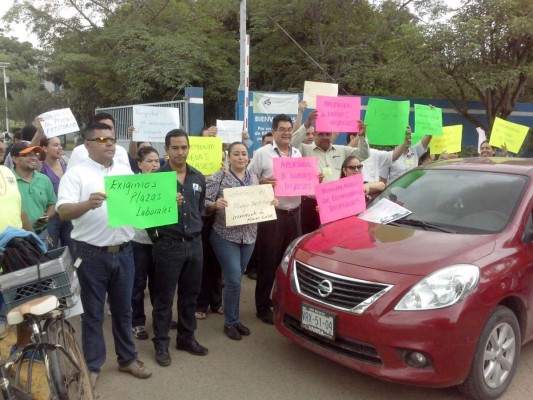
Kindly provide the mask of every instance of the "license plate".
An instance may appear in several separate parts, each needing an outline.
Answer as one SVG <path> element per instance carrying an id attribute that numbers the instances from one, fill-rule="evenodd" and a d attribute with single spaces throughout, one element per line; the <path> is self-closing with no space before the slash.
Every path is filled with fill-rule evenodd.
<path id="1" fill-rule="evenodd" d="M 330 313 L 310 306 L 306 304 L 302 304 L 301 323 L 302 328 L 319 335 L 331 339 L 335 339 L 335 322 L 336 318 L 335 314 Z"/>

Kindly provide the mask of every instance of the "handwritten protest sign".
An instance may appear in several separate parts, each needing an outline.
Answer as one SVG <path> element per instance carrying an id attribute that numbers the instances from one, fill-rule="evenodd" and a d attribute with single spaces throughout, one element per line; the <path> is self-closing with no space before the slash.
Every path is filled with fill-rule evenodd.
<path id="1" fill-rule="evenodd" d="M 133 118 L 133 125 L 135 128 L 133 135 L 133 141 L 146 141 L 163 143 L 166 135 L 171 130 L 180 128 L 180 118 L 179 109 L 168 107 L 142 106 L 132 106 Z"/>
<path id="2" fill-rule="evenodd" d="M 217 133 L 217 137 L 221 138 L 223 143 L 232 143 L 237 141 L 241 142 L 244 123 L 243 121 L 229 120 L 220 120 L 216 120 Z"/>
<path id="3" fill-rule="evenodd" d="M 489 144 L 492 146 L 500 148 L 505 145 L 509 151 L 515 154 L 519 152 L 522 145 L 529 130 L 529 127 L 504 120 L 500 118 L 496 117 L 493 126 Z"/>
<path id="4" fill-rule="evenodd" d="M 314 195 L 314 188 L 319 182 L 318 158 L 314 157 L 301 157 L 295 158 L 277 157 L 273 159 L 273 167 L 274 177 L 277 181 L 274 189 L 276 196 L 289 196 Z"/>
<path id="5" fill-rule="evenodd" d="M 327 83 L 310 81 L 305 81 L 304 84 L 303 100 L 307 102 L 308 108 L 315 109 L 317 108 L 316 101 L 316 96 L 320 95 L 323 96 L 327 96 L 336 97 L 338 94 L 338 84 Z"/>
<path id="6" fill-rule="evenodd" d="M 297 114 L 298 110 L 298 94 L 290 94 L 253 92 L 253 110 L 254 114 Z"/>
<path id="7" fill-rule="evenodd" d="M 477 150 L 479 154 L 481 151 L 481 144 L 487 140 L 485 131 L 480 127 L 476 127 L 476 130 L 478 134 L 478 143 Z"/>
<path id="8" fill-rule="evenodd" d="M 462 146 L 462 137 L 463 125 L 455 125 L 453 126 L 448 126 L 442 127 L 442 136 L 438 137 L 433 137 L 430 143 L 430 154 L 442 154 L 443 152 L 452 153 L 457 153 L 461 152 Z"/>
<path id="9" fill-rule="evenodd" d="M 442 109 L 435 107 L 431 107 L 427 105 L 416 104 L 414 105 L 415 117 L 415 132 L 413 137 L 420 138 L 426 135 L 441 136 L 442 134 Z"/>
<path id="10" fill-rule="evenodd" d="M 366 209 L 366 203 L 363 184 L 363 174 L 357 174 L 345 178 L 320 184 L 315 186 L 316 199 L 319 208 L 320 222 L 324 224 L 358 214 Z"/>
<path id="11" fill-rule="evenodd" d="M 409 122 L 409 115 L 410 101 L 396 101 L 374 98 L 370 98 L 368 102 L 364 122 L 367 124 L 366 133 L 369 143 L 373 145 L 397 145 L 405 142 L 405 134 L 406 128 Z"/>
<path id="12" fill-rule="evenodd" d="M 225 208 L 226 226 L 235 226 L 272 220 L 276 219 L 275 207 L 271 204 L 274 199 L 274 192 L 271 184 L 265 185 L 244 186 L 232 188 L 224 188 L 223 193 L 224 198 L 228 203 L 228 207 Z"/>
<path id="13" fill-rule="evenodd" d="M 190 147 L 187 162 L 189 164 L 200 171 L 203 175 L 210 175 L 220 170 L 222 159 L 222 140 L 217 137 L 205 137 L 189 136 L 189 141 Z"/>
<path id="14" fill-rule="evenodd" d="M 318 113 L 316 121 L 316 132 L 358 132 L 358 122 L 360 119 L 361 101 L 361 97 L 354 97 L 350 96 L 342 97 L 316 96 L 316 102 Z"/>
<path id="15" fill-rule="evenodd" d="M 176 172 L 161 172 L 163 173 L 142 174 L 118 176 L 108 176 L 104 177 L 109 227 L 128 225 L 141 229 L 172 224 L 178 222 L 178 208 L 176 200 L 177 191 Z"/>
<path id="16" fill-rule="evenodd" d="M 65 108 L 63 109 L 55 110 L 44 113 L 39 116 L 42 120 L 41 124 L 45 135 L 48 138 L 79 131 L 79 127 L 75 118 L 70 108 Z"/>

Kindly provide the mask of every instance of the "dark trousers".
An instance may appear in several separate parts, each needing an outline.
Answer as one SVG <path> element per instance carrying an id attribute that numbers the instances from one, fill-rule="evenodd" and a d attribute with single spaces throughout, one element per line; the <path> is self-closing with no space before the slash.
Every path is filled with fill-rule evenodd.
<path id="1" fill-rule="evenodd" d="M 132 327 L 144 326 L 146 322 L 146 317 L 144 307 L 144 295 L 148 283 L 148 286 L 151 306 L 153 306 L 154 282 L 154 275 L 155 265 L 152 254 L 152 245 L 140 243 L 133 241 L 132 244 L 135 268 L 135 274 L 131 301 L 132 313 Z"/>
<path id="2" fill-rule="evenodd" d="M 131 330 L 131 298 L 134 275 L 134 265 L 131 245 L 116 253 L 105 252 L 83 242 L 76 241 L 76 256 L 82 260 L 78 270 L 78 274 L 81 291 L 81 299 L 84 311 L 82 318 L 82 347 L 88 367 L 91 372 L 99 372 L 106 359 L 106 349 L 103 331 L 104 307 L 107 291 L 112 319 L 112 330 L 117 357 L 119 365 L 127 365 L 137 359 L 137 355 Z"/>
<path id="3" fill-rule="evenodd" d="M 215 312 L 222 304 L 222 287 L 221 283 L 222 277 L 221 267 L 209 239 L 209 235 L 211 231 L 211 226 L 208 229 L 202 230 L 203 260 L 203 267 L 201 289 L 197 301 L 196 310 L 202 312 L 206 312 L 209 307 Z"/>
<path id="4" fill-rule="evenodd" d="M 258 224 L 258 232 L 257 241 L 259 244 L 261 253 L 259 259 L 255 295 L 256 308 L 258 315 L 270 311 L 270 306 L 271 302 L 270 297 L 274 281 L 277 268 L 281 261 L 284 251 L 291 242 L 301 234 L 300 221 L 300 209 L 290 212 L 276 209 L 277 219 L 272 221 L 268 221 Z"/>
<path id="5" fill-rule="evenodd" d="M 154 334 L 153 342 L 156 349 L 163 348 L 168 348 L 170 340 L 169 333 L 172 317 L 173 300 L 177 289 L 178 297 L 177 303 L 178 315 L 178 332 L 177 341 L 183 343 L 193 340 L 196 327 L 196 320 L 195 316 L 196 306 L 196 301 L 200 291 L 202 272 L 202 262 L 203 258 L 201 237 L 199 235 L 191 241 L 184 241 L 176 239 L 171 239 L 164 237 L 156 241 L 153 247 L 153 255 L 155 263 L 154 286 L 154 301 L 152 314 Z"/>
<path id="6" fill-rule="evenodd" d="M 314 198 L 303 196 L 301 206 L 301 214 L 302 234 L 306 234 L 314 231 L 320 226 L 320 222 L 319 213 L 316 211 L 317 203 L 316 199 Z"/>

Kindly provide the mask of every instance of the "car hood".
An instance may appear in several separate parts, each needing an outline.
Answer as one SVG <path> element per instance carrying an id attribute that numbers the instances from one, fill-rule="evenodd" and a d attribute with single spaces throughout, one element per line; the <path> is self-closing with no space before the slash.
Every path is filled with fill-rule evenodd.
<path id="1" fill-rule="evenodd" d="M 459 263 L 472 263 L 494 251 L 495 245 L 495 236 L 491 234 L 485 235 L 476 235 L 458 234 L 429 231 L 407 227 L 400 227 L 371 223 L 353 216 L 324 226 L 308 236 L 298 245 L 300 249 L 312 254 L 306 261 L 312 263 L 313 254 L 334 260 L 344 264 L 351 264 L 374 269 L 399 273 L 418 275 L 425 275 L 446 266 Z"/>

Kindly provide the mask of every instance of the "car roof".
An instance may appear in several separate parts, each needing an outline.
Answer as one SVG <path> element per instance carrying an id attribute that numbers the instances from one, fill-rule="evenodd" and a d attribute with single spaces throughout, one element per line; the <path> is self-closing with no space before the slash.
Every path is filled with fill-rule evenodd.
<path id="1" fill-rule="evenodd" d="M 424 165 L 421 169 L 435 169 L 458 170 L 484 171 L 493 172 L 517 174 L 533 176 L 533 159 L 527 158 L 515 158 L 493 157 L 488 158 L 478 157 L 473 158 L 461 158 L 437 161 Z"/>

